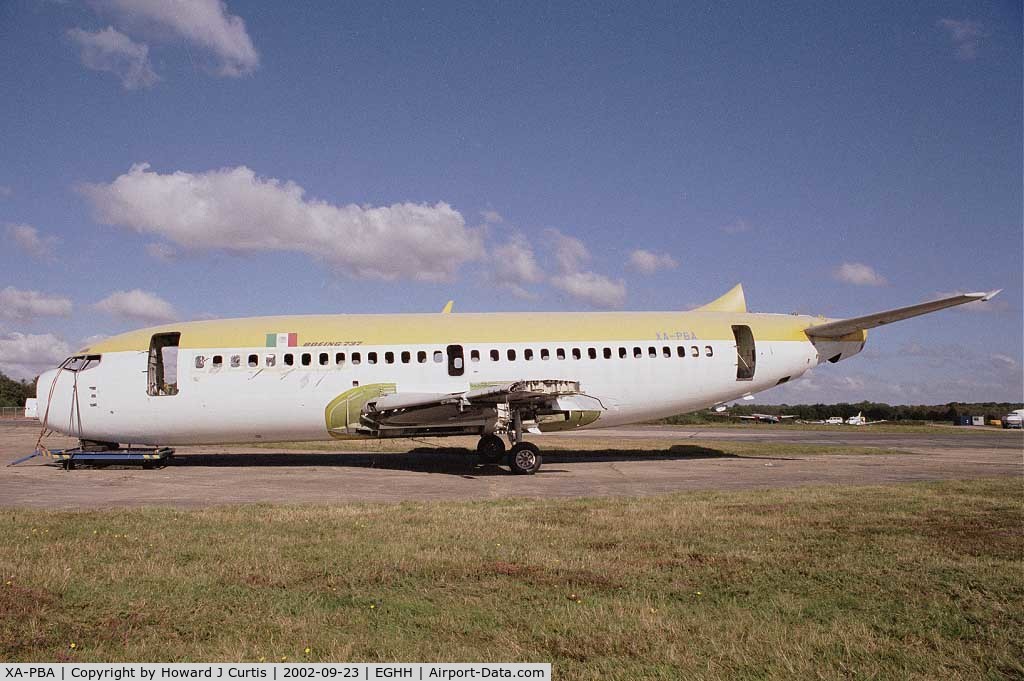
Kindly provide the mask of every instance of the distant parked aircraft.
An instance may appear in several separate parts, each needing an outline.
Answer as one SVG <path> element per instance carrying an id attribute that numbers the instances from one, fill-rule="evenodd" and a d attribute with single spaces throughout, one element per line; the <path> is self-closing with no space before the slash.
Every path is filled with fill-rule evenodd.
<path id="1" fill-rule="evenodd" d="M 855 416 L 853 416 L 846 420 L 846 425 L 864 426 L 869 425 L 873 425 L 886 422 L 886 420 L 870 421 L 863 417 L 861 411 Z"/>
<path id="2" fill-rule="evenodd" d="M 762 423 L 776 424 L 785 419 L 791 419 L 798 417 L 795 415 L 784 415 L 762 414 L 758 413 L 747 415 L 732 414 L 731 412 L 715 410 L 713 415 L 746 420 L 752 420 L 757 423 L 764 422 Z"/>

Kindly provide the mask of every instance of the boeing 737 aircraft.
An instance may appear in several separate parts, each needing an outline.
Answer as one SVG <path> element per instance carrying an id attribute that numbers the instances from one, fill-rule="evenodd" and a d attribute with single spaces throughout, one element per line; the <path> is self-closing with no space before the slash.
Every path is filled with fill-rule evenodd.
<path id="1" fill-rule="evenodd" d="M 486 463 L 506 461 L 513 473 L 533 474 L 543 460 L 537 446 L 524 440 L 524 434 L 622 425 L 702 409 L 750 395 L 796 379 L 813 366 L 849 358 L 863 349 L 869 328 L 977 300 L 987 300 L 999 292 L 972 293 L 855 318 L 836 320 L 800 315 L 748 313 L 741 285 L 713 302 L 689 312 L 524 313 L 450 314 L 450 305 L 440 314 L 280 316 L 176 323 L 118 335 L 86 347 L 38 379 L 38 408 L 44 427 L 81 439 L 83 447 L 116 449 L 120 444 L 169 445 L 468 435 L 480 436 L 477 452 Z M 507 454 L 502 435 L 512 444 Z"/>

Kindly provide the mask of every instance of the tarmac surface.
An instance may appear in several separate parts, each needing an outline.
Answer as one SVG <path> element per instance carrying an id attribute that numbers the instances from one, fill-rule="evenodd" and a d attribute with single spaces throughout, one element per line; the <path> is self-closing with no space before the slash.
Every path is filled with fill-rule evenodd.
<path id="1" fill-rule="evenodd" d="M 546 451 L 542 470 L 534 476 L 513 476 L 503 467 L 480 465 L 472 455 L 410 443 L 410 452 L 375 453 L 370 442 L 364 452 L 310 452 L 251 446 L 180 447 L 168 467 L 151 471 L 131 467 L 89 468 L 67 471 L 40 457 L 12 467 L 6 464 L 32 452 L 40 429 L 37 421 L 0 420 L 0 507 L 75 509 L 152 506 L 193 507 L 242 503 L 330 503 L 654 495 L 689 490 L 729 490 L 821 485 L 865 485 L 953 479 L 1024 476 L 1024 435 L 1019 431 L 942 432 L 940 428 L 924 433 L 884 433 L 845 426 L 834 431 L 778 429 L 768 427 L 691 429 L 667 426 L 638 426 L 530 438 L 542 448 L 557 438 L 599 438 L 615 440 L 616 447 L 599 451 Z M 901 451 L 860 454 L 735 455 L 715 449 L 714 441 L 761 442 L 774 453 L 788 444 L 833 447 L 839 445 Z M 57 437 L 46 440 L 50 448 L 73 446 L 73 440 Z"/>

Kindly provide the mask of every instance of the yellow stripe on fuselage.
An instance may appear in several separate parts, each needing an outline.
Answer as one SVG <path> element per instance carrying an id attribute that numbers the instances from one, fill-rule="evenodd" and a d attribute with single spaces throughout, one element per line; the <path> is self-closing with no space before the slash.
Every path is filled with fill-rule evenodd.
<path id="1" fill-rule="evenodd" d="M 532 313 L 331 315 L 278 316 L 186 322 L 142 329 L 99 341 L 79 352 L 94 354 L 122 351 L 147 351 L 154 333 L 181 332 L 180 348 L 245 348 L 265 346 L 267 334 L 296 333 L 298 346 L 355 344 L 368 345 L 506 343 L 544 342 L 600 342 L 622 340 L 643 340 L 684 343 L 690 340 L 733 340 L 732 325 L 749 325 L 757 341 L 806 341 L 805 328 L 813 323 L 822 323 L 822 318 L 795 315 L 695 311 L 681 312 Z"/>

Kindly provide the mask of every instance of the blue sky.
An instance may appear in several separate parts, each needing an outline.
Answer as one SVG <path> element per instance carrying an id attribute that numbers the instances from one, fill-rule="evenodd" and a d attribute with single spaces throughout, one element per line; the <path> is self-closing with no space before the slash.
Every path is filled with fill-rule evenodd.
<path id="1" fill-rule="evenodd" d="M 809 3 L 774 7 L 761 3 L 567 4 L 557 7 L 524 3 L 368 4 L 126 0 L 68 3 L 16 0 L 0 5 L 0 321 L 0 370 L 26 377 L 90 338 L 173 318 L 292 313 L 432 311 L 454 297 L 457 310 L 687 309 L 743 281 L 751 310 L 848 316 L 926 300 L 944 292 L 1005 288 L 989 306 L 952 310 L 876 331 L 863 355 L 758 398 L 765 403 L 872 399 L 895 402 L 1022 399 L 1022 27 L 1020 3 Z"/>

